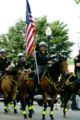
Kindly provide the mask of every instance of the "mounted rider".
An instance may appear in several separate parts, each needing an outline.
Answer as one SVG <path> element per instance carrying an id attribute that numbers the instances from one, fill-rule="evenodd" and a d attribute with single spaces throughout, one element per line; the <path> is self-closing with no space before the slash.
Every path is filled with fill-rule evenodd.
<path id="1" fill-rule="evenodd" d="M 36 51 L 37 67 L 38 67 L 38 74 L 37 74 L 37 70 L 36 70 L 35 77 L 34 77 L 34 80 L 35 80 L 35 87 L 36 87 L 36 91 L 38 91 L 38 89 L 40 87 L 40 79 L 41 79 L 41 77 L 46 70 L 47 69 L 47 64 L 52 62 L 52 61 L 50 61 L 49 54 L 47 53 L 47 50 L 46 50 L 46 43 L 43 41 L 40 42 L 38 47 L 40 48 Z M 39 77 L 39 80 L 38 80 L 38 77 Z M 39 76 L 38 76 L 39 75 Z"/>
<path id="2" fill-rule="evenodd" d="M 0 77 L 5 74 L 5 71 L 7 67 L 11 64 L 11 62 L 7 57 L 7 53 L 5 49 L 1 49 L 0 52 Z"/>
<path id="3" fill-rule="evenodd" d="M 74 70 L 76 77 L 77 75 L 78 80 L 77 81 L 79 85 L 80 83 L 80 51 L 79 49 L 79 53 L 74 59 Z"/>
<path id="4" fill-rule="evenodd" d="M 30 66 L 28 62 L 26 61 L 23 53 L 19 53 L 18 56 L 18 60 L 16 64 L 16 67 L 19 69 L 30 69 Z"/>

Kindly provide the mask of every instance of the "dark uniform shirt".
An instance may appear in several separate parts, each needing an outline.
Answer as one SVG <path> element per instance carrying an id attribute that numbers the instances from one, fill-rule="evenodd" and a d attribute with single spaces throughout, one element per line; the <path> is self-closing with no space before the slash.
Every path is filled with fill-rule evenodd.
<path id="1" fill-rule="evenodd" d="M 9 62 L 11 61 L 6 58 L 2 59 L 4 58 L 0 58 L 0 71 L 5 71 L 5 70 L 8 66 L 8 64 L 9 66 L 11 62 Z"/>
<path id="2" fill-rule="evenodd" d="M 30 67 L 29 63 L 28 65 L 25 61 L 18 61 L 16 65 L 17 68 L 20 69 L 28 69 Z"/>
<path id="3" fill-rule="evenodd" d="M 43 66 L 47 65 L 47 61 L 49 60 L 48 54 L 46 53 L 43 54 L 43 53 L 39 51 L 36 53 L 37 63 L 39 66 Z"/>
<path id="4" fill-rule="evenodd" d="M 78 71 L 80 71 L 80 66 L 76 66 L 77 63 L 80 63 L 80 55 L 79 55 L 75 57 L 74 61 L 75 69 L 75 73 Z"/>

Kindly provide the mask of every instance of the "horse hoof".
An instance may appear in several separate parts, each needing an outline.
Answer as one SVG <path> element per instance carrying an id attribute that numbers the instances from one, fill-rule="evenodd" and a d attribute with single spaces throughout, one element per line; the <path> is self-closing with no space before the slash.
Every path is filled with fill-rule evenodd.
<path id="1" fill-rule="evenodd" d="M 34 110 L 32 110 L 32 114 L 34 114 Z"/>
<path id="2" fill-rule="evenodd" d="M 30 113 L 28 114 L 29 118 L 32 118 L 32 114 Z"/>
<path id="3" fill-rule="evenodd" d="M 51 119 L 52 120 L 54 120 L 53 116 Z"/>
<path id="4" fill-rule="evenodd" d="M 51 120 L 54 120 L 54 118 L 51 118 Z"/>
<path id="5" fill-rule="evenodd" d="M 17 113 L 17 110 L 14 110 L 14 113 Z"/>
<path id="6" fill-rule="evenodd" d="M 45 118 L 42 118 L 42 120 L 45 120 Z"/>
<path id="7" fill-rule="evenodd" d="M 8 110 L 5 110 L 5 113 L 8 113 Z"/>
<path id="8" fill-rule="evenodd" d="M 26 113 L 24 116 L 24 119 L 28 118 L 27 117 Z"/>
<path id="9" fill-rule="evenodd" d="M 54 118 L 51 114 L 50 116 L 51 120 L 54 120 Z"/>
<path id="10" fill-rule="evenodd" d="M 66 118 L 66 115 L 63 115 L 64 118 Z"/>

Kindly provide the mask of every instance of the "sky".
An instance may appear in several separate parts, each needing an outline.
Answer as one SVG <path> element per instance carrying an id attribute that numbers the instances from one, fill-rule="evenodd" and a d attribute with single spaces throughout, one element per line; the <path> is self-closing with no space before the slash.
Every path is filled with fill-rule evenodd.
<path id="1" fill-rule="evenodd" d="M 41 17 L 46 16 L 49 23 L 50 22 L 57 20 L 61 20 L 59 21 L 63 22 L 68 25 L 67 27 L 69 30 L 69 40 L 75 43 L 75 44 L 72 48 L 73 52 L 72 52 L 71 56 L 74 57 L 78 54 L 78 48 L 79 50 L 78 43 L 80 44 L 80 6 L 75 4 L 74 0 L 29 0 L 30 5 L 33 17 L 35 18 L 37 17 Z M 9 27 L 14 25 L 19 19 L 21 19 L 25 20 L 26 6 L 26 0 L 0 0 L 0 34 L 6 33 L 8 31 Z"/>

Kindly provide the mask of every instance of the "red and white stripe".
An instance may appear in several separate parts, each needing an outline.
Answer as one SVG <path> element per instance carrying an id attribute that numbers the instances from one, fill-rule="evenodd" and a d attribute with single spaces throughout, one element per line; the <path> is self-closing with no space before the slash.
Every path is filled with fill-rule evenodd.
<path id="1" fill-rule="evenodd" d="M 31 22 L 27 25 L 26 26 L 26 52 L 27 56 L 31 56 L 30 55 L 32 51 L 35 46 L 34 33 L 35 35 L 36 27 L 33 20 L 32 16 L 30 16 Z"/>

